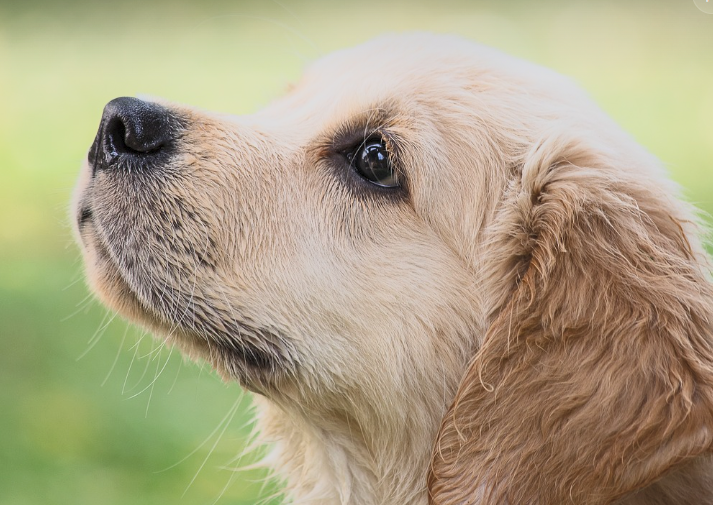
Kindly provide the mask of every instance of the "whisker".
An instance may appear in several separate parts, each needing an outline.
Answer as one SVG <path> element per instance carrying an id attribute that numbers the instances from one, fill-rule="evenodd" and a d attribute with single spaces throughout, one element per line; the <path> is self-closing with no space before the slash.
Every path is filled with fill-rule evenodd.
<path id="1" fill-rule="evenodd" d="M 176 384 L 181 370 L 182 370 L 183 366 L 183 362 L 179 360 L 179 364 L 177 368 L 177 371 L 172 384 L 167 393 L 167 395 L 170 395 L 174 388 Z"/>
<path id="2" fill-rule="evenodd" d="M 243 397 L 242 394 L 234 404 L 230 411 L 227 419 L 224 423 L 224 425 L 203 461 L 183 493 L 182 498 L 186 494 L 198 476 L 219 443 L 238 409 Z"/>
<path id="3" fill-rule="evenodd" d="M 115 357 L 111 366 L 107 374 L 102 382 L 100 386 L 103 388 L 115 368 L 121 354 L 129 328 L 128 324 L 125 328 L 120 345 L 118 347 Z"/>
<path id="4" fill-rule="evenodd" d="M 151 382 L 149 395 L 146 407 L 145 416 L 147 419 L 150 405 L 154 390 L 155 385 L 158 379 L 162 374 L 169 362 L 172 354 L 173 348 L 171 348 L 165 362 L 163 366 L 159 371 L 160 360 L 156 359 L 156 368 L 157 372 L 154 378 Z"/>
<path id="5" fill-rule="evenodd" d="M 153 387 L 156 382 L 162 373 L 165 369 L 170 359 L 172 354 L 173 348 L 171 348 L 167 357 L 162 367 L 161 365 L 161 361 L 156 358 L 156 371 L 154 379 L 146 386 L 142 389 L 136 393 L 128 397 L 127 399 L 131 399 L 138 396 L 150 388 L 153 392 Z M 153 360 L 148 360 L 147 365 L 152 361 Z M 151 394 L 149 400 L 149 402 L 151 398 Z M 159 346 L 159 351 L 161 348 Z"/>
<path id="6" fill-rule="evenodd" d="M 95 300 L 91 293 L 87 295 L 74 306 L 78 307 L 77 309 L 68 315 L 60 319 L 60 323 L 65 322 L 77 315 L 81 312 L 85 311 Z"/>
<path id="7" fill-rule="evenodd" d="M 137 357 L 141 343 L 147 334 L 147 331 L 142 331 L 140 337 L 136 343 L 132 346 L 134 349 L 134 353 L 127 372 L 122 390 L 122 395 L 131 391 L 137 387 L 145 375 L 148 366 L 148 362 L 141 376 L 137 382 L 133 386 L 127 390 L 126 386 L 133 364 Z"/>
<path id="8" fill-rule="evenodd" d="M 105 333 L 108 326 L 112 323 L 116 316 L 116 314 L 113 314 L 106 323 L 100 323 L 100 327 L 89 340 L 87 349 L 76 358 L 76 362 L 80 360 L 84 357 L 92 350 L 102 337 Z M 103 322 L 110 313 L 108 311 L 103 320 Z"/>
<path id="9" fill-rule="evenodd" d="M 186 461 L 193 455 L 197 453 L 221 428 L 225 422 L 229 423 L 235 411 L 239 406 L 244 396 L 242 393 L 230 408 L 224 417 L 220 421 L 214 430 L 194 449 L 188 454 L 175 463 L 165 468 L 154 472 L 155 473 L 162 473 L 174 468 Z"/>
<path id="10" fill-rule="evenodd" d="M 230 472 L 228 480 L 216 498 L 212 503 L 211 505 L 216 505 L 218 501 L 222 498 L 234 481 L 236 476 L 238 474 L 234 472 Z"/>

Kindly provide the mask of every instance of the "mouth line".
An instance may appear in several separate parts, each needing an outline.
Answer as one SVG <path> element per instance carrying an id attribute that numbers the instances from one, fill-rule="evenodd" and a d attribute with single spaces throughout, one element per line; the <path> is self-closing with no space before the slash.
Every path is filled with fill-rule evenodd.
<path id="1" fill-rule="evenodd" d="M 91 207 L 82 207 L 77 218 L 77 225 L 80 232 L 90 220 L 91 221 L 93 217 L 93 213 Z"/>
<path id="2" fill-rule="evenodd" d="M 227 342 L 220 340 L 214 340 L 209 343 L 209 346 L 214 347 L 223 357 L 232 362 L 244 363 L 249 369 L 267 371 L 274 373 L 282 360 L 276 355 L 265 351 L 255 346 L 243 342 L 237 343 L 233 341 Z"/>

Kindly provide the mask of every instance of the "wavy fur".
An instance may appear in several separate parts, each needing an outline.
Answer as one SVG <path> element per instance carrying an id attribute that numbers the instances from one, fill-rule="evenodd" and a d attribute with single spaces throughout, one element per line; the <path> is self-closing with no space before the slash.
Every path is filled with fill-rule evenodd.
<path id="1" fill-rule="evenodd" d="M 312 67 L 289 95 L 253 116 L 233 118 L 162 102 L 176 125 L 166 165 L 123 169 L 118 154 L 97 168 L 86 164 L 75 198 L 89 280 L 103 301 L 193 357 L 209 361 L 227 380 L 235 380 L 256 394 L 260 440 L 273 447 L 267 462 L 285 479 L 288 501 L 297 505 L 629 504 L 713 503 L 710 452 L 713 433 L 713 289 L 694 211 L 681 201 L 658 162 L 616 126 L 564 77 L 463 40 L 421 34 L 387 37 L 329 56 Z M 391 192 L 371 186 L 345 162 L 344 152 L 377 135 L 384 139 L 404 186 Z"/>

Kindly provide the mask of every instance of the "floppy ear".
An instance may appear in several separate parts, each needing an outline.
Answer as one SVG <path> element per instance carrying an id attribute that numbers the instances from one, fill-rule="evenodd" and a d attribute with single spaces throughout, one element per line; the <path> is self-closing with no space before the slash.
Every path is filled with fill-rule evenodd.
<path id="1" fill-rule="evenodd" d="M 627 174 L 606 157 L 595 155 L 580 142 L 553 136 L 528 153 L 519 181 L 511 185 L 496 218 L 488 255 L 496 260 L 488 266 L 491 287 L 507 278 L 508 288 L 501 291 L 491 311 L 491 326 L 461 382 L 455 400 L 443 420 L 434 450 L 428 482 L 431 504 L 605 504 L 657 480 L 672 467 L 708 450 L 713 442 L 713 296 L 698 243 L 694 238 L 693 223 L 685 220 L 689 212 L 649 178 Z"/>

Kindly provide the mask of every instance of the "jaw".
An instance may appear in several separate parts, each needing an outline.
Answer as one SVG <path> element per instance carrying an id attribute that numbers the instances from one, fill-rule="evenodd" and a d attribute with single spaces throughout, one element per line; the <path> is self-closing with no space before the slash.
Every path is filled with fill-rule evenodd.
<path id="1" fill-rule="evenodd" d="M 141 288 L 137 289 L 136 280 L 118 264 L 109 244 L 103 239 L 85 199 L 75 197 L 77 213 L 75 233 L 82 248 L 88 282 L 93 291 L 104 304 L 130 321 L 146 328 L 168 344 L 177 346 L 182 353 L 193 360 L 208 362 L 225 381 L 236 381 L 250 391 L 267 395 L 289 371 L 281 349 L 275 342 L 277 337 L 244 321 L 232 320 L 230 324 L 217 318 L 211 325 L 222 330 L 206 331 L 206 325 L 195 322 L 196 308 L 186 305 L 182 310 L 176 305 L 168 312 L 165 307 L 151 302 Z M 160 294 L 160 299 L 168 299 L 173 295 L 164 288 Z"/>
<path id="2" fill-rule="evenodd" d="M 427 504 L 425 482 L 432 446 L 441 419 L 455 391 L 458 377 L 415 377 L 410 390 L 383 392 L 388 404 L 380 405 L 373 398 L 357 397 L 354 391 L 339 399 L 336 391 L 316 398 L 313 391 L 301 388 L 274 371 L 246 360 L 243 352 L 232 346 L 223 346 L 166 320 L 143 303 L 125 281 L 102 244 L 89 231 L 91 225 L 82 230 L 89 279 L 104 304 L 135 322 L 147 327 L 192 359 L 205 360 L 227 381 L 236 380 L 247 389 L 262 396 L 255 397 L 258 414 L 257 437 L 274 448 L 269 462 L 286 481 L 295 503 L 315 505 L 377 505 L 389 503 Z M 440 387 L 427 392 L 417 387 L 418 383 L 438 383 Z M 367 410 L 351 412 L 349 408 L 357 405 L 371 405 Z M 387 397 L 408 399 L 395 406 Z"/>

